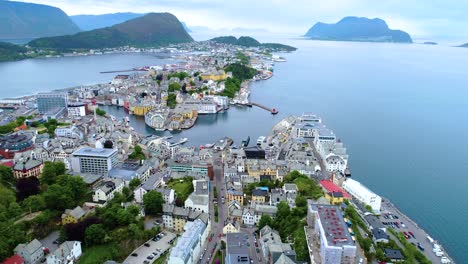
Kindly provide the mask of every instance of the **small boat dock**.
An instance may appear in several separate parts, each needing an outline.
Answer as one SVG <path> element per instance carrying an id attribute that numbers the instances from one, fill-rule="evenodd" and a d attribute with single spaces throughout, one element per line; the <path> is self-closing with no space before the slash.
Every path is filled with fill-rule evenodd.
<path id="1" fill-rule="evenodd" d="M 277 114 L 280 112 L 275 108 L 270 108 L 260 104 L 253 102 L 251 102 L 246 105 L 251 107 L 254 106 L 255 106 L 263 109 L 270 112 L 272 114 Z"/>

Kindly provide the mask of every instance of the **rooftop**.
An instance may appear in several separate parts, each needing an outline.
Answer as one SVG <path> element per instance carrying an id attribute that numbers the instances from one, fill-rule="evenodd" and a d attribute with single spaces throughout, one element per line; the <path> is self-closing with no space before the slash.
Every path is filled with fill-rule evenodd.
<path id="1" fill-rule="evenodd" d="M 317 211 L 319 220 L 325 233 L 325 235 L 329 246 L 344 246 L 346 245 L 351 246 L 355 245 L 348 230 L 348 228 L 344 221 L 343 217 L 341 212 L 337 206 L 329 205 L 311 205 L 313 211 Z"/>
<path id="2" fill-rule="evenodd" d="M 238 263 L 243 263 L 248 264 L 250 261 L 250 257 L 249 253 L 250 251 L 250 247 L 248 244 L 248 235 L 242 232 L 238 233 L 226 233 L 226 258 L 229 259 L 229 263 L 233 264 Z"/>
<path id="3" fill-rule="evenodd" d="M 94 148 L 85 147 L 78 150 L 73 153 L 73 156 L 82 156 L 99 157 L 103 157 L 107 158 L 111 156 L 118 151 L 116 150 L 118 149 Z"/>
<path id="4" fill-rule="evenodd" d="M 322 180 L 321 179 L 320 184 L 327 192 L 328 193 L 342 193 L 342 196 L 346 198 L 351 198 L 351 196 L 346 192 L 329 180 Z M 334 197 L 339 197 L 336 195 L 334 195 Z"/>
<path id="5" fill-rule="evenodd" d="M 206 225 L 200 220 L 198 219 L 193 222 L 187 222 L 184 227 L 185 231 L 182 235 L 178 240 L 176 245 L 171 251 L 170 258 L 178 258 L 183 260 L 186 262 L 190 258 L 190 254 L 196 246 L 199 240 L 206 228 Z"/>

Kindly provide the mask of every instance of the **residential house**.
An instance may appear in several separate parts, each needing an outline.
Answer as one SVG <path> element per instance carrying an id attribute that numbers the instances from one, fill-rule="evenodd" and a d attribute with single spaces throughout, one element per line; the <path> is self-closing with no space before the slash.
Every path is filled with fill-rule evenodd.
<path id="1" fill-rule="evenodd" d="M 164 227 L 170 230 L 173 230 L 174 228 L 173 214 L 174 208 L 175 207 L 173 204 L 169 204 L 165 203 L 164 205 L 163 203 L 163 213 L 162 218 Z"/>
<path id="2" fill-rule="evenodd" d="M 240 232 L 240 226 L 239 222 L 232 221 L 234 222 L 228 222 L 223 228 L 223 234 L 226 235 L 228 233 L 236 233 Z"/>
<path id="3" fill-rule="evenodd" d="M 372 234 L 372 238 L 375 243 L 381 242 L 383 243 L 387 243 L 389 242 L 389 238 L 387 234 L 383 230 L 379 229 L 373 229 L 371 230 Z"/>
<path id="4" fill-rule="evenodd" d="M 3 261 L 3 264 L 24 264 L 24 261 L 22 257 L 18 255 L 14 254 L 16 255 L 11 256 L 13 257 L 8 258 Z"/>
<path id="5" fill-rule="evenodd" d="M 194 192 L 190 194 L 184 204 L 185 208 L 193 209 L 196 210 L 207 213 L 209 210 L 209 182 L 206 180 L 194 180 L 193 183 L 194 188 Z"/>
<path id="6" fill-rule="evenodd" d="M 15 247 L 14 252 L 16 254 L 20 256 L 21 256 L 24 261 L 25 264 L 33 264 L 40 263 L 44 257 L 43 245 L 42 244 L 39 240 L 35 239 L 30 242 L 26 244 L 20 244 Z"/>
<path id="7" fill-rule="evenodd" d="M 81 243 L 80 241 L 66 241 L 60 245 L 55 251 L 47 256 L 47 264 L 73 264 L 78 262 L 78 260 L 82 254 Z"/>
<path id="8" fill-rule="evenodd" d="M 243 210 L 242 221 L 243 219 L 243 224 L 247 226 L 254 226 L 256 222 L 255 221 L 255 211 L 252 209 L 248 208 L 244 208 Z"/>
<path id="9" fill-rule="evenodd" d="M 123 180 L 121 179 L 106 179 L 97 187 L 94 190 L 92 198 L 93 202 L 96 203 L 103 205 L 108 201 L 113 199 L 116 192 L 122 192 L 123 188 L 125 185 Z"/>
<path id="10" fill-rule="evenodd" d="M 263 204 L 267 202 L 268 195 L 268 191 L 266 190 L 257 188 L 252 191 L 252 201 Z"/>
<path id="11" fill-rule="evenodd" d="M 239 204 L 243 205 L 244 203 L 244 193 L 241 191 L 236 190 L 232 189 L 228 189 L 226 193 L 227 193 L 227 201 L 229 202 L 234 201 L 234 200 L 239 202 Z"/>
<path id="12" fill-rule="evenodd" d="M 260 238 L 259 240 L 261 248 L 262 248 L 263 256 L 267 263 L 281 264 L 290 263 L 296 263 L 296 253 L 292 249 L 290 244 L 282 242 L 279 233 L 268 226 L 264 226 L 260 231 Z"/>
<path id="13" fill-rule="evenodd" d="M 403 255 L 400 250 L 396 249 L 384 249 L 384 253 L 386 258 L 389 259 L 393 262 L 401 262 L 405 260 L 404 256 Z"/>
<path id="14" fill-rule="evenodd" d="M 62 225 L 64 225 L 72 223 L 76 223 L 83 218 L 86 213 L 86 212 L 82 207 L 78 206 L 73 209 L 66 209 L 64 213 L 63 213 L 61 217 L 62 221 Z"/>
<path id="15" fill-rule="evenodd" d="M 283 202 L 287 202 L 286 194 L 282 188 L 274 188 L 276 189 L 272 189 L 271 192 L 269 204 L 273 206 L 277 206 L 278 203 Z"/>

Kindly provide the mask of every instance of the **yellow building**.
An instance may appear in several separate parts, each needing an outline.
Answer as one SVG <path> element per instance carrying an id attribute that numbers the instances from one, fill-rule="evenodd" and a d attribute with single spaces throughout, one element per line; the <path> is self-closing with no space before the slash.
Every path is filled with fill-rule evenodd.
<path id="1" fill-rule="evenodd" d="M 133 114 L 139 116 L 144 116 L 147 112 L 151 111 L 154 107 L 155 106 L 149 105 L 138 105 L 140 106 L 136 106 L 132 107 Z"/>
<path id="2" fill-rule="evenodd" d="M 266 203 L 268 195 L 268 192 L 264 190 L 258 189 L 254 189 L 252 192 L 252 201 L 254 201 L 258 203 L 262 203 L 262 204 Z"/>
<path id="3" fill-rule="evenodd" d="M 184 227 L 187 222 L 188 217 L 189 213 L 189 208 L 175 207 L 173 213 L 173 225 L 174 231 L 178 232 L 182 232 L 184 231 Z"/>
<path id="4" fill-rule="evenodd" d="M 229 203 L 233 201 L 237 201 L 240 205 L 243 205 L 244 199 L 244 195 L 242 191 L 232 190 L 228 190 L 227 193 L 227 200 Z"/>
<path id="5" fill-rule="evenodd" d="M 82 207 L 78 206 L 72 210 L 70 209 L 66 209 L 64 213 L 63 213 L 61 217 L 62 221 L 62 225 L 64 225 L 72 223 L 76 223 L 83 218 L 83 217 L 86 213 L 86 212 Z"/>
<path id="6" fill-rule="evenodd" d="M 235 222 L 233 223 L 229 222 L 228 224 L 223 227 L 223 234 L 226 235 L 228 233 L 236 233 L 240 232 L 240 225 Z"/>
<path id="7" fill-rule="evenodd" d="M 227 74 L 222 70 L 219 70 L 219 71 L 207 73 L 202 74 L 199 76 L 203 79 L 201 80 L 206 80 L 221 81 L 226 79 L 227 78 Z"/>

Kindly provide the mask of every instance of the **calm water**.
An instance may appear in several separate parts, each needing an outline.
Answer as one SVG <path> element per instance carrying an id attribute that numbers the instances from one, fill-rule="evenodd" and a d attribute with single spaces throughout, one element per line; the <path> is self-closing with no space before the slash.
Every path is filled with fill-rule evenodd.
<path id="1" fill-rule="evenodd" d="M 327 125 L 344 141 L 348 149 L 353 176 L 378 193 L 387 197 L 443 244 L 450 254 L 461 264 L 468 256 L 466 249 L 468 245 L 467 235 L 468 202 L 465 198 L 465 188 L 468 184 L 468 141 L 462 137 L 468 130 L 468 73 L 468 49 L 438 46 L 321 42 L 301 40 L 282 40 L 300 48 L 297 52 L 285 55 L 289 62 L 276 64 L 274 77 L 267 81 L 254 83 L 252 100 L 279 109 L 280 114 L 273 116 L 263 110 L 255 108 L 231 108 L 228 112 L 214 116 L 201 116 L 193 129 L 179 133 L 175 137 L 188 137 L 190 142 L 195 145 L 210 143 L 225 135 L 234 138 L 237 144 L 248 135 L 254 140 L 261 135 L 266 135 L 274 124 L 287 115 L 300 114 L 305 111 L 318 113 Z M 0 64 L 0 76 L 9 96 L 33 93 L 38 89 L 44 90 L 109 80 L 111 76 L 99 75 L 97 71 L 151 64 L 155 57 L 136 55 L 112 55 L 95 57 L 37 60 Z M 146 134 L 152 133 L 151 129 L 146 128 L 142 118 L 132 118 L 131 122 L 136 129 Z M 121 108 L 108 108 L 109 112 L 119 116 L 125 115 Z"/>

